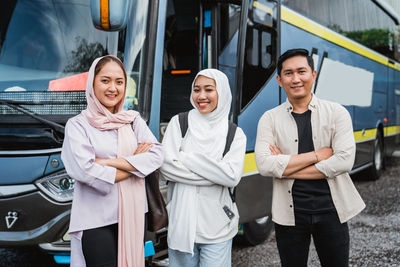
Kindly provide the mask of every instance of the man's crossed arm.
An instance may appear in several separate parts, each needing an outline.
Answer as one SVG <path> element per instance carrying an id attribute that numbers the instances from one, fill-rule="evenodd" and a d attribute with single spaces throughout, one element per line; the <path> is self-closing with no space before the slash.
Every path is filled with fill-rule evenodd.
<path id="1" fill-rule="evenodd" d="M 287 178 L 302 179 L 306 180 L 317 179 L 323 179 L 327 177 L 315 167 L 314 164 L 327 159 L 333 155 L 333 150 L 327 147 L 321 149 L 301 154 L 291 155 L 289 162 L 286 168 L 283 173 L 283 177 Z M 270 145 L 270 150 L 273 155 L 278 155 L 282 153 L 277 146 Z"/>

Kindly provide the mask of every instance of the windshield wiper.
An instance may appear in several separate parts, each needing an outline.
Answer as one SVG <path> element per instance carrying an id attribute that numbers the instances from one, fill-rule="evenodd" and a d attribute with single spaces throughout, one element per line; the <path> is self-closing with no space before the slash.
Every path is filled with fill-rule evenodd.
<path id="1" fill-rule="evenodd" d="M 0 104 L 5 105 L 13 109 L 21 112 L 37 120 L 46 125 L 51 127 L 55 131 L 64 135 L 65 130 L 64 126 L 60 124 L 46 119 L 36 114 L 30 110 L 23 107 L 19 105 L 18 101 L 0 99 Z M 62 138 L 57 137 L 57 142 L 62 143 Z"/>

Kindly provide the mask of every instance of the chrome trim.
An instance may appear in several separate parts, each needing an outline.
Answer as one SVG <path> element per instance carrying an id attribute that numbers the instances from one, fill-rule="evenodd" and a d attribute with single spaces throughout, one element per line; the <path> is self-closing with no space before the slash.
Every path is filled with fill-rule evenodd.
<path id="1" fill-rule="evenodd" d="M 349 172 L 350 175 L 354 174 L 358 172 L 366 169 L 372 166 L 374 164 L 371 162 L 369 163 L 368 163 L 357 168 L 353 169 Z"/>
<path id="2" fill-rule="evenodd" d="M 35 185 L 39 188 L 41 192 L 49 197 L 55 201 L 59 203 L 69 203 L 72 201 L 73 193 L 73 189 L 74 188 L 63 191 L 55 192 L 51 191 L 52 188 L 54 190 L 58 190 L 54 184 L 50 183 L 50 185 L 51 189 L 47 188 L 42 184 L 45 182 L 49 182 L 49 180 L 56 179 L 64 177 L 69 178 L 71 179 L 71 183 L 74 184 L 74 179 L 70 178 L 67 173 L 65 169 L 61 169 L 61 170 L 46 176 L 35 181 Z M 71 196 L 67 195 L 67 199 L 59 196 L 62 194 L 71 194 L 69 195 Z M 59 193 L 61 194 L 56 194 Z"/>
<path id="3" fill-rule="evenodd" d="M 69 215 L 71 211 L 67 210 L 49 221 L 45 224 L 37 228 L 31 230 L 25 231 L 2 232 L 0 231 L 1 240 L 2 242 L 7 241 L 11 242 L 13 241 L 21 243 L 27 241 L 37 238 L 45 233 L 58 222 L 65 217 Z"/>
<path id="4" fill-rule="evenodd" d="M 65 242 L 70 242 L 71 238 L 68 232 L 70 230 L 67 230 L 67 231 L 62 238 L 62 241 Z"/>
<path id="5" fill-rule="evenodd" d="M 264 216 L 264 217 L 256 219 L 255 218 L 255 222 L 257 222 L 259 224 L 264 224 L 269 220 L 269 216 Z"/>
<path id="6" fill-rule="evenodd" d="M 0 186 L 0 197 L 7 197 L 16 195 L 24 193 L 28 193 L 34 191 L 38 190 L 37 189 L 34 185 L 30 184 L 26 184 L 24 185 L 8 185 Z"/>
<path id="7" fill-rule="evenodd" d="M 61 252 L 59 251 L 66 252 L 70 252 L 71 250 L 69 241 L 67 242 L 62 240 L 58 240 L 58 241 L 50 243 L 43 243 L 39 244 L 39 247 L 44 250 L 49 251 L 56 251 Z"/>
<path id="8" fill-rule="evenodd" d="M 51 149 L 33 150 L 26 150 L 4 151 L 0 151 L 0 155 L 34 155 L 49 154 L 62 152 L 60 151 L 63 149 L 59 148 L 53 148 L 55 149 Z"/>
<path id="9" fill-rule="evenodd" d="M 45 199 L 49 202 L 53 204 L 61 206 L 64 205 L 64 206 L 67 205 L 71 205 L 72 201 L 66 202 L 58 202 L 53 199 L 45 194 L 45 193 L 39 190 L 38 193 Z"/>
<path id="10" fill-rule="evenodd" d="M 157 231 L 156 230 L 156 234 L 161 234 L 167 231 L 167 228 L 165 227 L 161 229 Z"/>

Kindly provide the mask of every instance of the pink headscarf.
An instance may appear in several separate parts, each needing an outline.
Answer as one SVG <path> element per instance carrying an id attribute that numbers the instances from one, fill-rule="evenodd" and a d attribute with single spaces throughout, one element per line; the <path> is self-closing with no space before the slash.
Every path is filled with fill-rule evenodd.
<path id="1" fill-rule="evenodd" d="M 144 258 L 144 223 L 145 203 L 146 199 L 145 194 L 145 186 L 144 179 L 133 176 L 118 183 L 119 199 L 119 213 L 118 218 L 119 223 L 118 240 L 118 267 L 140 267 L 145 265 Z M 132 121 L 140 114 L 134 110 L 123 111 L 123 99 L 116 106 L 115 113 L 111 113 L 106 107 L 102 105 L 95 95 L 93 85 L 95 73 L 95 68 L 101 58 L 97 58 L 92 64 L 89 70 L 86 91 L 87 109 L 81 112 L 92 126 L 100 130 L 107 130 L 118 129 L 118 157 L 133 155 L 137 147 L 137 140 L 132 128 Z"/>

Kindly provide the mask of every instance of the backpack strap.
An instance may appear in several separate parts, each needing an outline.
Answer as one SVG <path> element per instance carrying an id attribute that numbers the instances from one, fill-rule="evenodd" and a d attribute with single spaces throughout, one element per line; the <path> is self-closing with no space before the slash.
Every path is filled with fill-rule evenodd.
<path id="1" fill-rule="evenodd" d="M 228 151 L 229 151 L 234 138 L 236 132 L 237 126 L 235 123 L 229 122 L 228 134 L 227 135 L 225 147 L 223 154 L 223 158 L 225 156 Z"/>
<path id="2" fill-rule="evenodd" d="M 224 148 L 223 157 L 224 157 L 228 151 L 229 151 L 234 138 L 236 132 L 237 126 L 235 123 L 231 122 L 229 122 L 227 138 L 226 139 L 225 150 Z M 236 187 L 232 187 L 234 188 L 228 188 L 228 191 L 230 196 L 233 203 L 235 203 L 236 191 Z"/>
<path id="3" fill-rule="evenodd" d="M 187 112 L 182 112 L 178 114 L 179 118 L 179 122 L 181 131 L 182 138 L 184 138 L 186 134 L 188 127 L 188 115 L 189 111 L 185 111 Z"/>

